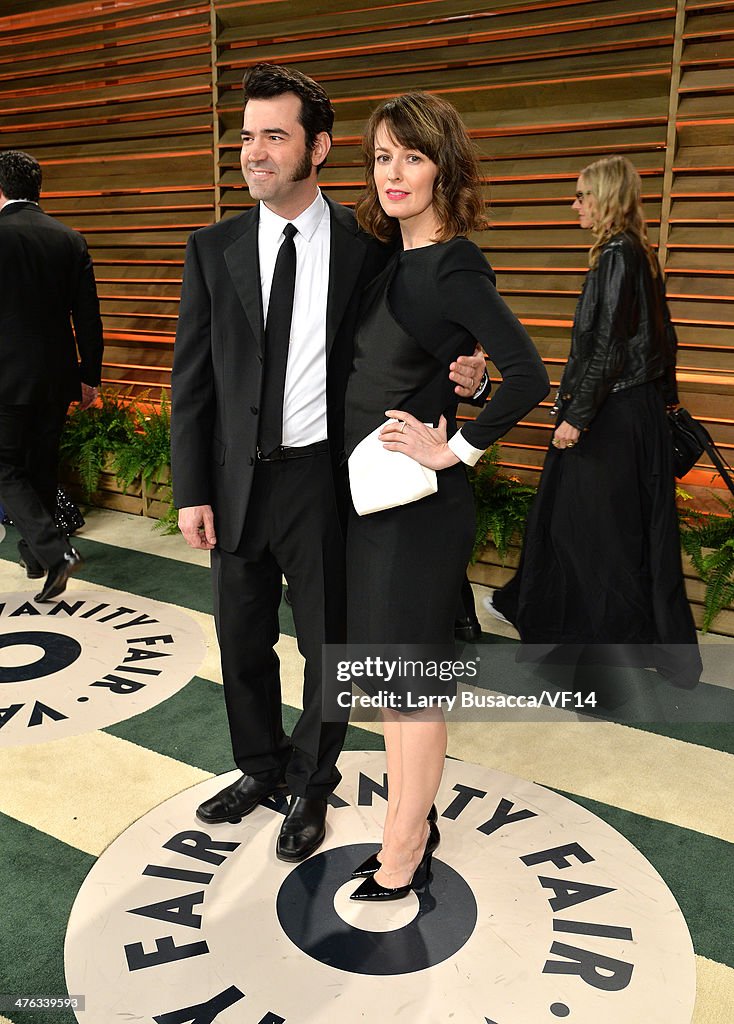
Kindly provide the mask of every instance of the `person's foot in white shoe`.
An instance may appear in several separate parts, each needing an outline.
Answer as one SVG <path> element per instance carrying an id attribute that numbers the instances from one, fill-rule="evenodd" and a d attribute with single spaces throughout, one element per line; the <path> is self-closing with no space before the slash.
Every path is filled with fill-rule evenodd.
<path id="1" fill-rule="evenodd" d="M 494 591 L 491 595 L 483 598 L 483 606 L 493 617 L 511 626 L 515 624 L 509 621 L 493 604 Z"/>

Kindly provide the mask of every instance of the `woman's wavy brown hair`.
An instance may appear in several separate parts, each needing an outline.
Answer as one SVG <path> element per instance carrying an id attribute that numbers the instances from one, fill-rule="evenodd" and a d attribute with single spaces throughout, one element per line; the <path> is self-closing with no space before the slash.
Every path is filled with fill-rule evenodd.
<path id="1" fill-rule="evenodd" d="M 654 278 L 658 276 L 659 264 L 648 237 L 646 223 L 641 201 L 641 181 L 639 173 L 632 163 L 625 157 L 614 155 L 597 160 L 582 170 L 580 174 L 585 188 L 591 192 L 595 202 L 595 222 L 592 230 L 595 240 L 589 255 L 589 264 L 592 269 L 597 266 L 602 246 L 612 237 L 623 232 L 637 240 L 645 252 Z"/>
<path id="2" fill-rule="evenodd" d="M 438 173 L 434 184 L 433 205 L 440 227 L 435 241 L 446 241 L 453 237 L 486 227 L 483 211 L 484 207 L 476 154 L 467 130 L 455 108 L 439 97 L 421 92 L 413 92 L 387 100 L 372 113 L 364 131 L 363 148 L 366 171 L 366 188 L 357 201 L 355 210 L 360 227 L 384 242 L 390 241 L 399 231 L 398 220 L 388 216 L 381 207 L 374 179 L 375 153 L 375 137 L 379 126 L 384 125 L 394 142 L 424 155 L 437 165 Z"/>

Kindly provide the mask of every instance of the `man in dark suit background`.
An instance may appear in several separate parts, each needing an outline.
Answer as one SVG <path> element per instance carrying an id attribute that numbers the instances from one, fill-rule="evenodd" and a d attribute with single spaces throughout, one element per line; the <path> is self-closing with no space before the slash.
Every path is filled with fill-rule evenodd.
<path id="1" fill-rule="evenodd" d="M 314 851 L 325 837 L 326 800 L 340 779 L 336 765 L 346 726 L 321 721 L 321 646 L 345 638 L 344 523 L 348 498 L 343 461 L 344 393 L 352 359 L 352 339 L 361 291 L 386 263 L 388 251 L 358 228 L 351 212 L 320 194 L 316 176 L 330 149 L 334 113 L 324 89 L 294 69 L 259 64 L 245 75 L 241 165 L 251 196 L 260 202 L 254 209 L 195 232 L 189 239 L 173 365 L 172 476 L 180 528 L 190 546 L 211 550 L 216 624 L 234 759 L 244 776 L 199 807 L 196 815 L 207 824 L 235 820 L 253 810 L 262 799 L 286 787 L 292 796 L 275 849 L 280 860 L 299 861 Z M 289 739 L 282 727 L 279 664 L 274 648 L 279 636 L 278 612 L 283 574 L 288 581 L 299 649 L 305 659 L 303 710 Z M 285 309 L 287 322 L 285 379 L 273 387 L 277 359 L 269 330 Z M 484 360 L 475 357 L 451 371 L 463 394 L 472 394 Z M 283 295 L 281 252 L 295 247 L 295 288 Z M 276 436 L 273 432 L 273 396 L 279 394 L 275 404 Z"/>
<path id="2" fill-rule="evenodd" d="M 21 534 L 20 555 L 29 578 L 48 576 L 36 600 L 45 602 L 63 592 L 69 576 L 81 566 L 81 558 L 52 520 L 56 502 L 59 442 L 69 403 L 77 399 L 85 409 L 95 400 L 101 372 L 103 333 L 92 263 L 83 237 L 42 211 L 39 205 L 42 176 L 40 165 L 32 156 L 19 151 L 0 152 L 0 357 L 0 500 Z"/>

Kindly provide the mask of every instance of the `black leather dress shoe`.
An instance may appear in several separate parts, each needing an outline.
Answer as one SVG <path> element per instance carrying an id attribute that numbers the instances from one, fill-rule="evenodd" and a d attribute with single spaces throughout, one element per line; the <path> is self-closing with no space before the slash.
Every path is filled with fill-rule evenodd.
<path id="1" fill-rule="evenodd" d="M 276 845 L 276 856 L 281 860 L 289 862 L 297 862 L 306 858 L 320 846 L 325 837 L 325 826 L 327 803 L 326 799 L 321 799 L 293 796 L 289 809 L 280 831 Z"/>
<path id="2" fill-rule="evenodd" d="M 455 640 L 471 641 L 480 637 L 481 633 L 481 626 L 476 616 L 472 617 L 468 616 L 467 617 L 457 618 L 454 626 Z"/>
<path id="3" fill-rule="evenodd" d="M 49 568 L 46 581 L 41 591 L 34 600 L 39 603 L 46 602 L 63 593 L 66 588 L 69 577 L 80 569 L 84 563 L 82 557 L 76 549 L 72 548 L 64 555 L 62 560 Z"/>
<path id="4" fill-rule="evenodd" d="M 255 809 L 262 800 L 286 788 L 282 777 L 278 775 L 257 778 L 244 774 L 242 777 L 199 806 L 196 811 L 197 818 L 208 825 L 226 822 L 235 824 Z"/>

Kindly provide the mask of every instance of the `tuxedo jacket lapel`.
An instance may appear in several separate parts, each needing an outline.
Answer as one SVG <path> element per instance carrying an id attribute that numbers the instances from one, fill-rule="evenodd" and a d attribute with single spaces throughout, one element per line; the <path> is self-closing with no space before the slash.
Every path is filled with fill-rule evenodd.
<path id="1" fill-rule="evenodd" d="M 258 228 L 259 218 L 257 207 L 243 217 L 244 231 L 225 249 L 224 259 L 236 291 L 244 309 L 254 337 L 261 351 L 263 347 L 264 325 L 258 251 Z"/>

